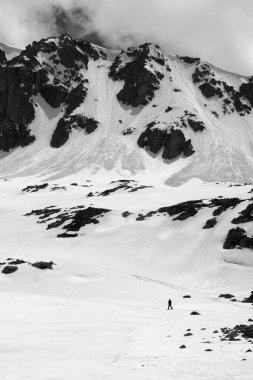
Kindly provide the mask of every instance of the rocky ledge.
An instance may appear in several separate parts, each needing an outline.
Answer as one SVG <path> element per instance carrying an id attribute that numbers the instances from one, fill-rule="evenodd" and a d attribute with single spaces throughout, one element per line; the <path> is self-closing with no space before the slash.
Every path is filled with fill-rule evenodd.
<path id="1" fill-rule="evenodd" d="M 81 67 L 86 70 L 90 59 L 94 60 L 106 58 L 103 52 L 96 49 L 90 44 L 80 40 L 73 40 L 68 34 L 55 38 L 43 39 L 38 42 L 34 42 L 26 47 L 19 55 L 8 61 L 6 59 L 4 52 L 0 50 L 0 150 L 7 151 L 16 147 L 23 147 L 28 145 L 35 141 L 35 137 L 30 130 L 30 125 L 35 117 L 35 107 L 34 96 L 41 95 L 52 108 L 63 106 L 67 115 L 74 111 L 85 99 L 87 92 L 87 81 L 80 72 Z"/>
<path id="2" fill-rule="evenodd" d="M 199 90 L 200 90 L 205 98 L 210 99 L 216 97 L 221 99 L 222 101 L 223 114 L 230 114 L 236 112 L 243 116 L 251 113 L 253 105 L 253 82 L 252 78 L 249 78 L 248 82 L 244 83 L 237 89 L 232 85 L 223 80 L 217 75 L 209 64 L 204 62 L 200 62 L 196 67 L 192 77 L 194 84 L 198 85 Z"/>
<path id="3" fill-rule="evenodd" d="M 194 153 L 193 146 L 192 148 L 191 140 L 186 140 L 185 136 L 181 130 L 172 128 L 170 131 L 158 128 L 154 121 L 153 123 L 148 124 L 144 132 L 140 136 L 137 142 L 141 148 L 145 148 L 153 154 L 157 154 L 161 149 L 163 159 L 173 159 L 177 157 L 182 154 L 186 157 L 188 157 Z"/>
<path id="4" fill-rule="evenodd" d="M 160 86 L 160 82 L 164 76 L 163 69 L 170 71 L 170 69 L 166 63 L 165 58 L 159 47 L 159 46 L 146 43 L 136 48 L 130 48 L 118 54 L 110 68 L 109 77 L 116 81 L 120 80 L 124 82 L 124 87 L 117 95 L 117 99 L 124 104 L 134 107 L 144 106 L 150 102 L 154 98 L 155 92 Z"/>
<path id="5" fill-rule="evenodd" d="M 24 216 L 38 216 L 38 223 L 43 223 L 47 224 L 47 229 L 53 229 L 61 227 L 63 231 L 56 236 L 62 238 L 70 238 L 77 237 L 79 232 L 81 228 L 89 224 L 99 224 L 99 218 L 112 210 L 107 209 L 92 207 L 85 208 L 84 206 L 78 206 L 70 208 L 62 209 L 51 206 L 43 209 L 33 210 Z"/>

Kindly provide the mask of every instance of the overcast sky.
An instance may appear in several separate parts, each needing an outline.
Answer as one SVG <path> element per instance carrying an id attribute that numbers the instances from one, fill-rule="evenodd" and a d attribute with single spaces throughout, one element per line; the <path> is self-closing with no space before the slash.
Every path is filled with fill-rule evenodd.
<path id="1" fill-rule="evenodd" d="M 199 57 L 225 69 L 245 74 L 253 74 L 253 0 L 40 0 L 0 0 L 0 40 L 11 45 L 22 47 L 34 40 L 57 34 L 65 28 L 77 37 L 88 33 L 97 32 L 108 46 L 123 48 L 129 45 L 150 41 L 160 44 L 165 51 L 169 53 Z M 63 24 L 59 19 L 62 15 L 64 19 Z"/>

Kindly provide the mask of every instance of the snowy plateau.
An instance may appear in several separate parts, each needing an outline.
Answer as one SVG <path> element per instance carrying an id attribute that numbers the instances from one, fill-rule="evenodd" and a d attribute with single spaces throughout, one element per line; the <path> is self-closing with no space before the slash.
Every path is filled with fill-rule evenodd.
<path id="1" fill-rule="evenodd" d="M 64 35 L 31 43 L 23 50 L 0 44 L 0 326 L 0 380 L 158 380 L 162 379 L 189 380 L 193 379 L 252 380 L 253 372 L 253 78 L 227 72 L 197 58 L 173 56 L 165 53 L 157 45 L 145 44 L 122 51 L 112 51 Z M 173 310 L 167 310 L 168 299 L 172 300 Z"/>

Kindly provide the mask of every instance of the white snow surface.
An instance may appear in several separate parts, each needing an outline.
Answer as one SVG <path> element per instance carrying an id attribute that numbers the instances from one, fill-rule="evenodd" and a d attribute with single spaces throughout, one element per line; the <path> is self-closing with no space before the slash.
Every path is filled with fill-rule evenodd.
<path id="1" fill-rule="evenodd" d="M 252 305 L 219 298 L 220 293 L 232 293 L 239 301 L 249 296 L 253 288 L 253 250 L 222 250 L 227 231 L 234 226 L 230 222 L 246 205 L 251 196 L 252 185 L 230 186 L 232 184 L 252 181 L 252 143 L 253 139 L 252 116 L 241 117 L 235 114 L 215 118 L 211 111 L 221 112 L 215 100 L 205 100 L 190 78 L 194 69 L 174 56 L 167 57 L 171 73 L 166 72 L 153 101 L 142 109 L 126 108 L 116 101 L 116 95 L 123 85 L 108 78 L 109 61 L 90 61 L 88 70 L 82 73 L 89 81 L 88 98 L 75 112 L 95 117 L 101 126 L 90 136 L 74 129 L 68 142 L 58 150 L 49 147 L 51 136 L 62 113 L 61 108 L 52 110 L 40 96 L 36 98 L 36 117 L 31 126 L 32 133 L 36 135 L 36 141 L 29 146 L 0 154 L 0 264 L 10 258 L 30 261 L 52 261 L 56 264 L 52 270 L 41 270 L 22 263 L 14 274 L 5 275 L 0 271 L 0 380 L 189 380 L 194 379 L 251 380 L 253 369 L 252 352 L 245 352 L 253 347 L 248 341 L 221 341 L 221 334 L 213 331 L 243 323 L 252 317 Z M 195 112 L 206 125 L 206 130 L 196 134 L 189 128 L 182 131 L 190 139 L 196 152 L 193 156 L 165 163 L 159 155 L 154 158 L 137 146 L 136 141 L 146 125 L 154 120 L 161 125 L 177 120 L 184 110 Z M 107 208 L 113 210 L 100 218 L 98 224 L 89 224 L 81 229 L 78 238 L 56 238 L 62 227 L 46 230 L 46 224 L 39 223 L 36 216 L 23 216 L 33 210 L 52 206 L 66 208 L 81 205 Z M 219 196 L 246 199 L 234 209 L 222 213 L 216 226 L 208 231 L 201 228 L 210 217 L 213 209 L 203 208 L 195 217 L 182 221 L 173 221 L 169 216 L 156 215 L 143 221 L 136 221 L 137 215 L 188 200 L 215 198 Z M 101 196 L 87 197 L 89 192 L 96 193 L 113 187 L 110 181 L 133 179 L 138 185 L 153 186 L 133 192 L 119 190 L 106 197 Z M 229 83 L 238 86 L 245 78 L 212 68 Z M 40 184 L 47 180 L 49 187 L 34 193 L 21 192 L 26 186 Z M 242 226 L 249 236 L 253 235 L 252 222 Z M 135 129 L 132 135 L 123 136 L 122 131 L 128 128 Z M 172 299 L 174 310 L 167 311 L 167 300 Z M 50 191 L 54 183 L 67 188 Z M 121 214 L 125 211 L 132 213 L 124 219 Z M 192 336 L 184 336 L 187 329 L 191 329 Z M 165 113 L 167 106 L 173 107 L 173 111 Z M 174 92 L 173 88 L 180 88 L 182 92 Z M 196 310 L 200 315 L 189 315 Z M 182 298 L 189 294 L 192 298 Z"/>
<path id="2" fill-rule="evenodd" d="M 1 192 L 0 235 L 1 241 L 0 262 L 5 262 L 7 258 L 22 259 L 29 262 L 53 260 L 56 264 L 53 270 L 42 271 L 27 264 L 21 264 L 17 272 L 7 275 L 0 273 L 0 357 L 1 379 L 53 380 L 72 379 L 191 379 L 252 379 L 252 352 L 246 353 L 252 346 L 249 342 L 243 341 L 230 342 L 221 340 L 214 330 L 246 322 L 252 315 L 252 304 L 234 303 L 218 297 L 220 293 L 232 293 L 239 301 L 248 296 L 252 288 L 253 260 L 252 252 L 247 250 L 224 251 L 222 247 L 231 219 L 243 208 L 240 204 L 236 209 L 225 212 L 213 230 L 203 230 L 202 226 L 212 213 L 210 209 L 201 210 L 197 216 L 184 221 L 173 221 L 167 216 L 156 216 L 141 222 L 134 220 L 139 213 L 191 199 L 206 199 L 219 196 L 238 196 L 243 199 L 248 199 L 251 186 L 229 187 L 230 183 L 211 184 L 194 179 L 178 187 L 165 186 L 154 177 L 137 184 L 154 186 L 131 193 L 121 189 L 107 197 L 98 196 L 87 199 L 87 193 L 112 188 L 111 180 L 116 178 L 110 173 L 106 176 L 86 177 L 82 174 L 63 178 L 56 184 L 67 187 L 53 192 L 49 189 L 57 182 L 49 182 L 49 187 L 34 193 L 21 192 L 26 185 L 41 184 L 37 177 L 26 177 L 0 181 Z M 61 228 L 46 230 L 46 224 L 38 224 L 36 216 L 24 217 L 27 212 L 53 205 L 63 208 L 81 205 L 109 208 L 113 211 L 102 217 L 99 224 L 83 226 L 77 238 L 64 239 L 56 238 Z M 174 311 L 166 311 L 168 298 L 172 298 Z M 121 213 L 127 210 L 132 213 L 128 218 L 122 218 Z M 184 336 L 187 329 L 191 329 L 192 336 Z M 189 314 L 196 310 L 202 315 L 194 316 Z M 188 293 L 193 298 L 187 299 L 182 297 Z M 70 186 L 75 179 L 79 186 Z M 247 228 L 247 232 L 253 233 L 252 226 Z M 184 344 L 186 349 L 178 348 Z"/>
<path id="3" fill-rule="evenodd" d="M 8 61 L 9 60 L 20 54 L 22 50 L 21 48 L 13 47 L 15 46 L 8 45 L 2 42 L 0 42 L 0 49 L 1 49 L 6 53 L 6 57 Z"/>

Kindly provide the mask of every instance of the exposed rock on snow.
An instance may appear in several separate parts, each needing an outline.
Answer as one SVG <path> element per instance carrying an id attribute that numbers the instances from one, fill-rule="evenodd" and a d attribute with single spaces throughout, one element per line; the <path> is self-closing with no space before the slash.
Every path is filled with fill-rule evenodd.
<path id="1" fill-rule="evenodd" d="M 45 184 L 37 185 L 30 185 L 26 187 L 23 190 L 22 188 L 22 192 L 29 192 L 31 193 L 36 192 L 43 189 L 47 188 L 49 186 L 48 183 L 43 183 Z"/>
<path id="2" fill-rule="evenodd" d="M 47 262 L 43 261 L 40 261 L 36 262 L 30 265 L 32 265 L 32 266 L 42 270 L 49 269 L 53 270 L 53 265 L 57 265 L 56 264 L 52 262 L 54 261 Z"/>
<path id="3" fill-rule="evenodd" d="M 200 58 L 195 58 L 187 56 L 177 56 L 178 58 L 188 64 L 192 64 L 201 62 L 200 61 Z"/>
<path id="4" fill-rule="evenodd" d="M 205 224 L 203 228 L 204 229 L 209 229 L 214 227 L 217 223 L 217 222 L 216 218 L 211 218 L 213 219 L 208 219 Z"/>
<path id="5" fill-rule="evenodd" d="M 176 130 L 172 129 L 170 133 L 168 134 L 164 144 L 164 149 L 162 157 L 165 159 L 173 159 L 180 155 L 182 152 L 186 158 L 190 156 L 194 153 L 194 150 L 191 143 L 191 140 L 186 140 L 184 135 L 182 131 L 180 130 Z"/>
<path id="6" fill-rule="evenodd" d="M 108 196 L 120 190 L 125 190 L 129 192 L 129 193 L 138 191 L 144 189 L 150 188 L 153 186 L 143 186 L 145 185 L 138 186 L 138 184 L 134 182 L 128 181 L 124 181 L 126 182 L 119 182 L 121 183 L 117 186 L 109 189 L 107 189 L 101 192 L 97 192 L 93 193 L 91 192 L 87 194 L 87 197 L 100 196 Z"/>
<path id="7" fill-rule="evenodd" d="M 57 237 L 77 237 L 76 231 L 77 232 L 83 227 L 89 224 L 99 224 L 99 217 L 103 216 L 112 210 L 107 209 L 99 208 L 92 207 L 84 208 L 84 206 L 79 206 L 66 209 L 61 209 L 51 206 L 44 209 L 34 210 L 24 216 L 30 216 L 35 215 L 40 217 L 38 223 L 47 223 L 47 229 L 52 229 L 57 228 L 62 226 L 62 229 L 65 230 L 64 234 L 58 234 Z M 73 235 L 72 232 L 76 232 Z"/>
<path id="8" fill-rule="evenodd" d="M 161 69 L 165 64 L 165 59 L 159 47 L 155 47 L 151 44 L 145 44 L 135 48 L 130 48 L 119 55 L 117 55 L 110 69 L 109 77 L 116 81 L 120 80 L 124 81 L 124 87 L 117 95 L 118 100 L 127 105 L 134 107 L 145 106 L 154 98 L 155 92 L 159 88 L 160 81 L 163 79 L 164 75 Z M 124 62 L 124 55 L 130 58 L 128 61 Z M 154 65 L 158 69 L 153 69 Z"/>
<path id="9" fill-rule="evenodd" d="M 147 126 L 145 130 L 140 136 L 137 142 L 140 147 L 143 148 L 148 148 L 150 152 L 156 154 L 161 150 L 165 143 L 168 134 L 166 130 L 159 130 L 161 129 L 155 127 L 156 123 L 152 122 L 147 125 Z"/>
<path id="10" fill-rule="evenodd" d="M 7 60 L 5 52 L 0 48 L 0 63 L 1 65 L 6 63 Z"/>
<path id="11" fill-rule="evenodd" d="M 243 83 L 240 87 L 240 93 L 245 96 L 246 99 L 248 100 L 252 107 L 253 107 L 253 83 L 251 82 L 247 82 L 249 83 Z"/>
<path id="12" fill-rule="evenodd" d="M 18 267 L 13 265 L 8 265 L 3 268 L 2 273 L 6 274 L 10 274 L 13 273 L 18 270 Z"/>
<path id="13" fill-rule="evenodd" d="M 238 217 L 233 219 L 231 222 L 234 224 L 247 223 L 253 221 L 253 203 L 249 203 L 245 209 L 240 212 Z"/>
<path id="14" fill-rule="evenodd" d="M 225 241 L 223 247 L 225 249 L 244 248 L 248 248 L 253 249 L 253 237 L 248 237 L 245 230 L 239 227 L 231 229 L 230 229 L 228 233 Z"/>
<path id="15" fill-rule="evenodd" d="M 242 202 L 242 200 L 238 198 L 217 198 L 211 200 L 210 207 L 216 207 L 216 208 L 213 212 L 213 216 L 217 216 L 229 209 L 231 208 L 232 209 L 234 208 Z"/>
<path id="16" fill-rule="evenodd" d="M 18 265 L 25 264 L 30 265 L 38 269 L 44 270 L 47 269 L 53 269 L 53 265 L 57 265 L 52 261 L 48 262 L 44 261 L 39 261 L 34 263 L 30 263 L 21 259 L 9 260 L 9 262 L 7 258 L 8 264 L 3 268 L 2 273 L 7 274 L 13 273 L 19 269 Z M 3 265 L 5 264 L 4 262 Z"/>
<path id="17" fill-rule="evenodd" d="M 156 154 L 163 148 L 162 158 L 167 159 L 173 159 L 177 157 L 183 153 L 185 157 L 191 156 L 194 152 L 193 148 L 191 144 L 191 140 L 186 140 L 184 135 L 182 131 L 173 129 L 169 132 L 166 130 L 161 130 L 155 127 L 155 122 L 151 122 L 153 123 L 148 124 L 145 131 L 141 134 L 137 142 L 139 146 L 143 148 L 147 148 L 152 153 Z"/>
<path id="18" fill-rule="evenodd" d="M 6 65 L 0 65 L 0 150 L 7 151 L 18 146 L 26 146 L 33 142 L 35 138 L 30 132 L 29 124 L 34 120 L 35 112 L 32 100 L 32 96 L 34 93 L 34 82 L 37 81 L 29 67 L 20 67 L 10 66 Z"/>
<path id="19" fill-rule="evenodd" d="M 200 200 L 188 201 L 180 203 L 179 204 L 161 208 L 156 211 L 151 211 L 145 215 L 139 215 L 139 217 L 142 216 L 142 219 L 136 219 L 139 220 L 143 220 L 148 217 L 150 217 L 155 214 L 164 213 L 168 214 L 170 216 L 179 215 L 172 220 L 180 220 L 182 221 L 187 219 L 196 215 L 200 209 L 205 208 L 216 208 L 213 212 L 213 216 L 217 216 L 231 208 L 232 209 L 243 201 L 238 198 L 224 198 L 216 198 L 209 200 Z M 203 227 L 208 228 L 213 227 L 217 222 L 216 218 L 211 218 L 213 219 L 208 220 L 206 225 Z"/>
<path id="20" fill-rule="evenodd" d="M 69 138 L 72 129 L 79 129 L 83 130 L 88 134 L 92 133 L 98 128 L 99 124 L 95 119 L 87 117 L 81 114 L 74 114 L 76 115 L 66 116 L 60 119 L 54 132 L 51 140 L 50 145 L 54 148 L 58 148 L 65 144 Z"/>
<path id="21" fill-rule="evenodd" d="M 81 67 L 87 68 L 89 58 L 98 60 L 99 54 L 92 46 L 81 41 L 76 41 L 65 35 L 58 38 L 39 41 L 27 46 L 25 50 L 18 56 L 9 61 L 1 59 L 0 74 L 0 120 L 1 124 L 0 131 L 0 150 L 6 151 L 19 146 L 24 147 L 35 141 L 35 137 L 30 132 L 29 126 L 35 117 L 35 110 L 33 101 L 33 97 L 39 93 L 51 107 L 56 108 L 60 107 L 66 101 L 66 112 L 70 113 L 84 101 L 87 91 L 85 84 L 87 81 L 80 76 L 79 71 Z"/>
<path id="22" fill-rule="evenodd" d="M 87 87 L 85 85 L 87 82 L 87 80 L 80 82 L 75 88 L 72 89 L 65 100 L 66 106 L 66 114 L 69 115 L 78 107 L 84 102 L 87 95 L 87 91 L 88 91 Z"/>
<path id="23" fill-rule="evenodd" d="M 219 298 L 231 299 L 234 298 L 234 295 L 228 293 L 226 294 L 221 294 L 220 293 Z"/>
<path id="24" fill-rule="evenodd" d="M 245 303 L 252 303 L 253 305 L 253 291 L 252 291 L 250 296 L 246 298 L 241 302 Z"/>
<path id="25" fill-rule="evenodd" d="M 205 126 L 203 122 L 201 121 L 195 120 L 191 118 L 188 118 L 188 123 L 190 127 L 195 131 L 193 132 L 203 131 L 205 128 Z"/>
<path id="26" fill-rule="evenodd" d="M 56 108 L 57 108 L 64 102 L 67 97 L 68 93 L 68 89 L 64 86 L 61 84 L 56 85 L 50 84 L 44 84 L 41 86 L 40 93 L 41 95 L 51 107 Z"/>
<path id="27" fill-rule="evenodd" d="M 237 90 L 231 85 L 227 83 L 220 77 L 218 77 L 214 71 L 208 63 L 201 62 L 196 68 L 192 76 L 194 83 L 199 84 L 199 89 L 206 98 L 212 98 L 216 96 L 219 98 L 222 98 L 223 104 L 223 113 L 225 114 L 233 112 L 236 110 L 242 116 L 251 113 L 251 107 L 247 100 L 249 100 L 246 95 L 246 92 L 250 98 L 251 91 L 249 86 L 248 88 L 248 84 L 242 84 L 239 90 Z"/>
<path id="28" fill-rule="evenodd" d="M 6 151 L 18 147 L 24 147 L 25 166 L 35 170 L 37 160 L 33 160 L 33 146 L 28 146 L 35 142 L 35 151 L 54 172 L 54 166 L 47 161 L 57 162 L 62 160 L 50 147 L 62 146 L 68 139 L 70 127 L 59 127 L 60 118 L 64 120 L 77 114 L 96 120 L 104 129 L 91 138 L 87 137 L 88 145 L 83 142 L 84 135 L 80 138 L 79 159 L 75 160 L 75 156 L 66 151 L 65 159 L 70 170 L 82 170 L 88 162 L 91 169 L 106 168 L 119 168 L 136 174 L 143 170 L 150 170 L 149 158 L 137 148 L 143 147 L 152 154 L 161 153 L 163 160 L 157 159 L 159 168 L 171 164 L 168 168 L 168 176 L 175 176 L 180 183 L 194 176 L 206 180 L 225 179 L 238 181 L 251 178 L 251 159 L 252 151 L 250 146 L 252 107 L 252 79 L 225 72 L 196 58 L 165 55 L 157 45 L 146 44 L 119 52 L 106 50 L 80 40 L 75 40 L 66 34 L 56 38 L 43 39 L 28 46 L 22 51 L 17 50 L 12 59 L 5 59 L 5 51 L 1 53 L 0 66 L 0 150 Z M 6 155 L 6 167 L 11 172 L 19 169 L 18 160 L 12 161 L 8 167 L 9 160 Z M 192 155 L 195 150 L 196 154 L 183 164 L 181 159 Z M 73 136 L 73 144 L 78 145 L 78 133 Z M 52 133 L 57 142 L 50 144 Z M 178 166 L 173 163 L 178 158 Z"/>
<path id="29" fill-rule="evenodd" d="M 221 332 L 222 332 L 224 336 L 223 339 L 232 341 L 239 340 L 241 340 L 238 338 L 243 338 L 247 340 L 251 338 L 253 338 L 253 325 L 239 324 L 241 325 L 237 325 L 233 328 L 229 328 L 225 327 L 226 328 L 221 328 Z"/>
<path id="30" fill-rule="evenodd" d="M 14 259 L 16 260 L 9 261 L 8 264 L 13 265 L 18 265 L 26 263 L 27 262 L 21 259 Z"/>

